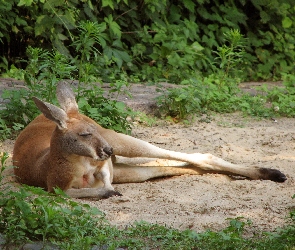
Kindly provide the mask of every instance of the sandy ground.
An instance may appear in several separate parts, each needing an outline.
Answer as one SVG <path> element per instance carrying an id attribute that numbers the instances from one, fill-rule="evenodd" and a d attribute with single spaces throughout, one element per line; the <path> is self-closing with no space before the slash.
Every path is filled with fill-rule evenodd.
<path id="1" fill-rule="evenodd" d="M 245 118 L 237 114 L 213 116 L 212 123 L 204 123 L 197 120 L 190 126 L 176 124 L 168 125 L 162 122 L 151 127 L 147 127 L 136 124 L 133 130 L 133 136 L 147 141 L 163 148 L 190 153 L 194 152 L 211 153 L 234 163 L 242 164 L 247 166 L 254 165 L 279 169 L 286 174 L 288 180 L 284 183 L 277 183 L 270 181 L 250 180 L 228 176 L 221 174 L 187 175 L 148 181 L 143 183 L 115 184 L 115 189 L 122 193 L 123 197 L 112 197 L 108 199 L 96 201 L 90 200 L 79 200 L 98 208 L 106 213 L 106 217 L 111 223 L 122 228 L 134 222 L 143 220 L 148 222 L 160 224 L 180 229 L 192 229 L 199 232 L 208 229 L 216 230 L 221 229 L 228 225 L 227 218 L 245 217 L 253 222 L 251 233 L 260 230 L 269 231 L 284 225 L 290 209 L 295 208 L 295 199 L 290 198 L 295 194 L 295 171 L 294 167 L 295 157 L 294 151 L 295 145 L 295 119 L 280 118 L 276 120 L 257 120 L 250 118 Z M 12 152 L 13 141 L 8 140 L 0 144 L 0 151 Z"/>

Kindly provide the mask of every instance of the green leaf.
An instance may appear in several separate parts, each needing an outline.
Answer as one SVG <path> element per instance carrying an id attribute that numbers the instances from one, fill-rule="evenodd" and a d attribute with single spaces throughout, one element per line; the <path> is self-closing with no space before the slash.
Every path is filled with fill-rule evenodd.
<path id="1" fill-rule="evenodd" d="M 283 28 L 290 28 L 292 25 L 292 21 L 289 17 L 285 17 L 282 21 L 282 24 Z"/>
<path id="2" fill-rule="evenodd" d="M 27 22 L 23 19 L 22 19 L 17 16 L 15 20 L 15 21 L 17 25 L 21 25 L 26 26 L 27 24 Z"/>
<path id="3" fill-rule="evenodd" d="M 125 62 L 130 62 L 131 60 L 131 59 L 128 53 L 124 51 L 117 50 L 113 51 L 115 52 L 114 55 L 116 52 L 116 56 L 117 55 Z"/>
<path id="4" fill-rule="evenodd" d="M 191 46 L 191 47 L 195 52 L 199 52 L 203 50 L 204 49 L 198 42 L 194 42 Z"/>
<path id="5" fill-rule="evenodd" d="M 94 10 L 91 0 L 88 0 L 87 2 L 88 6 L 91 10 Z"/>
<path id="6" fill-rule="evenodd" d="M 60 33 L 57 34 L 58 39 L 63 40 L 68 40 L 68 38 L 64 35 Z"/>
<path id="7" fill-rule="evenodd" d="M 14 24 L 11 28 L 11 29 L 14 33 L 18 33 L 19 31 L 19 30 Z"/>
<path id="8" fill-rule="evenodd" d="M 123 63 L 123 61 L 126 62 L 130 62 L 131 60 L 129 56 L 125 51 L 121 51 L 116 49 L 110 49 L 109 54 L 111 51 L 112 57 L 112 58 L 117 64 L 120 69 Z"/>
<path id="9" fill-rule="evenodd" d="M 61 18 L 66 26 L 68 27 L 66 28 L 72 29 L 76 27 L 75 13 L 71 11 L 67 10 L 66 10 L 64 14 L 65 15 L 61 17 Z"/>
<path id="10" fill-rule="evenodd" d="M 123 46 L 121 40 L 118 39 L 113 42 L 112 46 L 123 49 Z"/>
<path id="11" fill-rule="evenodd" d="M 118 36 L 119 39 L 121 36 L 121 32 L 120 27 L 117 23 L 113 21 L 114 22 L 109 23 L 110 27 L 110 28 L 114 34 Z"/>
<path id="12" fill-rule="evenodd" d="M 189 11 L 194 12 L 195 4 L 193 1 L 189 0 L 184 0 L 183 3 L 184 5 Z"/>
<path id="13" fill-rule="evenodd" d="M 60 53 L 65 55 L 70 56 L 69 50 L 67 48 L 61 41 L 62 40 L 60 40 L 56 38 L 56 39 L 53 40 L 53 44 L 54 46 Z"/>
<path id="14" fill-rule="evenodd" d="M 46 16 L 45 15 L 41 15 L 39 16 L 38 17 L 36 21 L 35 30 L 35 35 L 37 36 L 43 33 L 45 30 L 44 26 L 40 24 L 42 23 L 44 18 L 46 18 Z"/>
<path id="15" fill-rule="evenodd" d="M 54 7 L 60 6 L 64 5 L 64 2 L 59 0 L 47 0 L 44 5 L 44 9 L 52 10 Z"/>
<path id="16" fill-rule="evenodd" d="M 116 102 L 115 105 L 116 108 L 120 110 L 124 110 L 126 107 L 126 105 L 122 102 Z"/>
<path id="17" fill-rule="evenodd" d="M 23 5 L 27 6 L 31 6 L 33 1 L 34 0 L 20 0 L 17 6 L 23 6 Z"/>
<path id="18" fill-rule="evenodd" d="M 103 53 L 106 57 L 107 56 L 108 59 L 111 59 L 112 57 L 112 49 L 108 46 L 106 46 L 103 51 Z"/>
<path id="19" fill-rule="evenodd" d="M 169 23 L 179 22 L 177 21 L 181 20 L 181 14 L 179 8 L 179 6 L 173 5 L 170 8 L 169 19 Z"/>
<path id="20" fill-rule="evenodd" d="M 104 7 L 108 6 L 112 9 L 114 10 L 114 5 L 113 0 L 102 0 L 102 7 Z"/>
<path id="21" fill-rule="evenodd" d="M 45 17 L 46 19 L 46 15 L 42 15 L 38 16 L 38 17 L 36 21 L 36 23 L 40 24 Z"/>
<path id="22" fill-rule="evenodd" d="M 114 21 L 113 20 L 113 16 L 111 14 L 109 15 L 108 16 L 104 18 L 105 22 L 109 25 L 109 27 L 114 35 L 117 35 L 119 39 L 121 37 L 121 33 L 120 26 Z"/>

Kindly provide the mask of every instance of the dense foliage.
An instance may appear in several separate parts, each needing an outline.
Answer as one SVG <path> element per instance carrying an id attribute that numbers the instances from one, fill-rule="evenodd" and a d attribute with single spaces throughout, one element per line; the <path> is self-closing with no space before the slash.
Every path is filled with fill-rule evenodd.
<path id="1" fill-rule="evenodd" d="M 224 43 L 224 34 L 231 29 L 239 29 L 246 39 L 245 50 L 245 60 L 238 66 L 244 69 L 242 76 L 245 79 L 272 79 L 281 78 L 281 73 L 289 73 L 294 71 L 295 52 L 294 48 L 295 40 L 295 14 L 294 1 L 290 0 L 250 1 L 241 0 L 233 1 L 186 0 L 182 1 L 166 0 L 161 1 L 141 0 L 104 0 L 100 1 L 88 0 L 79 1 L 75 0 L 62 1 L 58 0 L 0 0 L 0 36 L 2 60 L 1 66 L 4 71 L 10 69 L 12 64 L 25 68 L 25 63 L 20 60 L 26 57 L 25 52 L 28 46 L 47 48 L 55 48 L 61 53 L 75 58 L 80 49 L 70 46 L 80 33 L 79 28 L 81 22 L 89 21 L 96 22 L 100 31 L 96 48 L 97 55 L 96 66 L 97 74 L 108 80 L 112 77 L 117 77 L 122 70 L 136 76 L 141 80 L 165 80 L 177 82 L 194 74 L 207 74 L 212 72 L 211 65 L 214 61 L 216 48 Z"/>
<path id="2" fill-rule="evenodd" d="M 99 122 L 100 125 L 127 134 L 131 133 L 131 126 L 126 117 L 132 117 L 135 113 L 122 102 L 117 102 L 115 97 L 122 92 L 121 88 L 129 85 L 124 79 L 116 80 L 110 84 L 109 93 L 105 93 L 99 83 L 93 83 L 97 78 L 91 73 L 92 64 L 86 62 L 83 55 L 92 56 L 93 44 L 89 44 L 89 40 L 93 37 L 88 35 L 89 39 L 87 42 L 88 47 L 84 48 L 85 43 L 77 39 L 75 45 L 80 47 L 80 51 L 81 55 L 72 60 L 56 51 L 51 53 L 42 49 L 29 47 L 27 50 L 28 57 L 26 70 L 16 70 L 24 78 L 25 84 L 24 88 L 18 89 L 4 90 L 1 96 L 6 101 L 5 108 L 0 109 L 0 139 L 5 139 L 11 136 L 13 132 L 21 129 L 36 117 L 40 112 L 33 101 L 32 97 L 35 96 L 45 101 L 58 105 L 55 93 L 57 82 L 66 79 L 72 84 L 76 93 L 76 99 L 81 112 Z M 92 26 L 85 24 L 84 28 L 92 29 Z M 116 96 L 110 96 L 112 92 L 116 92 Z"/>

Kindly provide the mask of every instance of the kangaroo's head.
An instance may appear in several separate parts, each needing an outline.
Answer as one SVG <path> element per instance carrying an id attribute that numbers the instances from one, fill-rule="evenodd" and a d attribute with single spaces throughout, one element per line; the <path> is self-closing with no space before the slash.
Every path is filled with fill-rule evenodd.
<path id="1" fill-rule="evenodd" d="M 87 121 L 84 116 L 79 113 L 78 108 L 73 91 L 66 83 L 60 82 L 57 87 L 57 97 L 61 108 L 46 102 L 44 102 L 34 97 L 33 99 L 38 108 L 44 115 L 46 117 L 57 125 L 51 139 L 51 150 L 53 150 L 53 144 L 57 154 L 76 155 L 90 157 L 96 160 L 107 160 L 112 154 L 112 148 L 100 134 L 96 125 Z"/>

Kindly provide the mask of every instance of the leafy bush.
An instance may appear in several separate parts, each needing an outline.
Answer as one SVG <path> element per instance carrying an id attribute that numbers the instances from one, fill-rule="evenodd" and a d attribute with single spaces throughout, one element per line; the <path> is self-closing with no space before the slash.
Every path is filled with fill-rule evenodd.
<path id="1" fill-rule="evenodd" d="M 101 126 L 112 129 L 121 133 L 130 134 L 132 128 L 130 124 L 127 119 L 128 117 L 132 117 L 136 114 L 131 109 L 127 108 L 125 104 L 108 98 L 104 97 L 104 92 L 101 88 L 96 85 L 89 85 L 86 88 L 80 91 L 78 101 L 78 105 L 81 112 L 98 122 Z"/>
<path id="2" fill-rule="evenodd" d="M 86 205 L 82 205 L 69 200 L 63 196 L 51 195 L 44 191 L 38 188 L 27 187 L 23 187 L 18 191 L 10 191 L 3 193 L 0 202 L 1 211 L 0 218 L 0 231 L 5 234 L 6 240 L 10 242 L 21 243 L 30 240 L 43 240 L 44 242 L 48 240 L 55 240 L 57 241 L 66 240 L 76 245 L 81 240 L 80 244 L 85 242 L 86 238 L 93 237 L 99 233 L 100 224 L 103 224 L 103 220 L 102 213 Z M 96 219 L 97 215 L 101 216 Z"/>
<path id="3" fill-rule="evenodd" d="M 25 186 L 20 187 L 19 190 L 3 189 L 4 181 L 3 172 L 6 167 L 6 161 L 9 155 L 5 154 L 1 156 L 0 186 L 1 184 L 0 197 L 0 232 L 5 235 L 6 243 L 22 244 L 31 240 L 41 240 L 45 243 L 50 241 L 55 242 L 59 242 L 64 248 L 75 247 L 79 247 L 85 250 L 97 241 L 93 238 L 103 241 L 107 237 L 103 230 L 107 229 L 108 225 L 104 219 L 103 213 L 87 205 L 83 205 L 68 199 L 61 190 L 55 190 L 56 194 L 50 194 L 44 191 L 40 188 Z"/>
<path id="4" fill-rule="evenodd" d="M 253 96 L 243 92 L 239 89 L 240 78 L 238 77 L 241 72 L 236 68 L 237 64 L 243 62 L 245 57 L 244 48 L 245 40 L 238 30 L 231 30 L 224 35 L 227 39 L 221 47 L 218 47 L 216 53 L 217 57 L 213 65 L 214 73 L 206 77 L 196 77 L 181 81 L 183 85 L 180 87 L 168 90 L 165 94 L 157 98 L 158 103 L 161 111 L 161 115 L 166 116 L 170 116 L 178 120 L 186 119 L 193 116 L 198 113 L 204 113 L 211 111 L 222 113 L 241 111 L 246 115 L 262 117 L 266 118 L 278 116 L 295 117 L 295 76 L 288 74 L 282 74 L 284 82 L 284 86 L 271 88 L 265 85 L 257 89 L 257 95 Z"/>
<path id="5" fill-rule="evenodd" d="M 211 111 L 222 113 L 230 113 L 239 110 L 238 103 L 242 100 L 239 95 L 240 91 L 236 82 L 228 83 L 221 82 L 214 74 L 201 80 L 193 79 L 184 82 L 189 84 L 179 88 L 177 88 L 168 90 L 165 94 L 157 98 L 157 101 L 160 108 L 160 114 L 166 116 L 170 116 L 180 120 L 186 119 L 194 116 L 200 113 L 207 113 Z"/>
<path id="6" fill-rule="evenodd" d="M 184 82 L 188 84 L 188 85 L 169 90 L 157 99 L 160 109 L 161 116 L 170 116 L 177 119 L 183 120 L 200 113 L 207 113 L 211 111 L 222 113 L 228 113 L 237 111 L 241 111 L 246 115 L 267 118 L 271 118 L 280 116 L 289 117 L 295 117 L 295 85 L 291 86 L 287 83 L 283 81 L 284 86 L 271 88 L 266 85 L 257 88 L 257 93 L 255 96 L 242 92 L 238 86 L 238 82 L 230 81 L 225 82 L 215 75 L 212 75 L 201 80 L 192 79 Z"/>
<path id="7" fill-rule="evenodd" d="M 22 71 L 24 75 L 25 87 L 18 90 L 5 90 L 2 95 L 2 98 L 7 101 L 5 108 L 0 110 L 1 119 L 0 122 L 0 135 L 2 139 L 6 138 L 15 130 L 21 129 L 37 116 L 40 112 L 37 108 L 32 99 L 33 95 L 43 100 L 57 105 L 57 101 L 55 95 L 57 83 L 61 80 L 66 79 L 72 80 L 77 79 L 76 98 L 82 112 L 97 121 L 103 126 L 124 133 L 131 133 L 131 126 L 126 117 L 134 116 L 134 113 L 122 103 L 115 100 L 118 96 L 129 83 L 125 79 L 119 80 L 115 80 L 110 84 L 112 93 L 117 93 L 116 98 L 110 99 L 99 85 L 99 83 L 92 83 L 100 81 L 95 65 L 101 58 L 95 47 L 97 43 L 104 43 L 100 35 L 100 26 L 94 23 L 86 22 L 80 25 L 81 34 L 79 38 L 73 42 L 72 46 L 78 51 L 75 58 L 69 57 L 57 51 L 50 51 L 38 48 L 28 47 L 27 52 L 28 59 L 26 69 Z M 91 58 L 93 63 L 88 62 Z"/>
<path id="8" fill-rule="evenodd" d="M 162 114 L 178 118 L 179 119 L 183 119 L 200 112 L 214 111 L 219 113 L 232 112 L 238 110 L 238 106 L 240 89 L 238 87 L 239 80 L 236 76 L 239 71 L 235 68 L 238 63 L 243 60 L 244 46 L 243 47 L 244 39 L 238 30 L 231 30 L 224 35 L 227 37 L 226 44 L 217 48 L 215 61 L 213 65 L 214 71 L 215 73 L 203 78 L 192 78 L 182 81 L 183 86 L 179 88 L 171 89 L 165 94 L 157 98 Z"/>
<path id="9" fill-rule="evenodd" d="M 13 0 L 9 2 L 2 0 L 0 6 L 0 38 L 3 44 L 1 51 L 3 63 L 0 67 L 7 71 L 13 63 L 18 67 L 24 67 L 24 63 L 18 59 L 24 58 L 27 46 L 46 48 L 56 48 L 61 54 L 70 55 L 74 58 L 80 54 L 78 47 L 69 46 L 81 35 L 81 28 L 80 23 L 87 23 L 95 29 L 100 29 L 97 38 L 99 42 L 95 46 L 96 52 L 102 55 L 97 63 L 97 68 L 105 81 L 111 76 L 117 77 L 125 71 L 138 77 L 142 80 L 165 80 L 179 83 L 182 80 L 196 73 L 205 76 L 214 72 L 211 66 L 214 61 L 216 48 L 221 46 L 226 38 L 224 34 L 231 29 L 239 29 L 247 39 L 245 46 L 245 58 L 242 64 L 235 65 L 246 69 L 240 75 L 245 79 L 274 79 L 281 78 L 281 73 L 292 73 L 294 69 L 294 39 L 295 11 L 292 0 L 250 1 L 210 1 L 206 0 L 164 1 L 107 0 L 99 1 L 68 1 L 65 5 L 63 1 L 49 0 L 45 1 L 31 0 Z M 89 39 L 90 44 L 94 41 Z M 97 23 L 94 28 L 93 23 Z"/>

